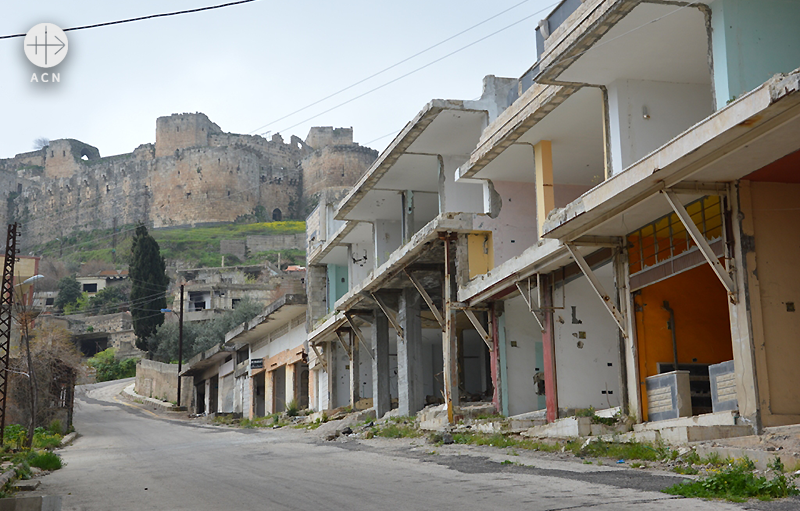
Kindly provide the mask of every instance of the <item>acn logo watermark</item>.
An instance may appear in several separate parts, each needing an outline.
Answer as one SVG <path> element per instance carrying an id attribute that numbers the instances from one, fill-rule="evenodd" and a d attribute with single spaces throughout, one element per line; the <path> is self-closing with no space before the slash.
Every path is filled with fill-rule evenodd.
<path id="1" fill-rule="evenodd" d="M 68 53 L 68 40 L 64 30 L 51 23 L 41 23 L 30 29 L 24 38 L 24 48 L 25 54 L 29 61 L 38 67 L 47 69 L 56 66 L 62 62 Z M 35 72 L 32 77 L 30 82 L 60 82 L 60 73 L 49 73 L 43 72 L 39 77 Z"/>

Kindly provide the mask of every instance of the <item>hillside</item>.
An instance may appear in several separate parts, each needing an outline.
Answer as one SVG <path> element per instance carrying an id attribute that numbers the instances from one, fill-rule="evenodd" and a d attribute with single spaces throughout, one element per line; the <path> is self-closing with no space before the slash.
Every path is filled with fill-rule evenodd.
<path id="1" fill-rule="evenodd" d="M 305 232 L 305 221 L 281 221 L 245 224 L 234 224 L 210 227 L 155 229 L 149 231 L 160 245 L 161 252 L 169 265 L 179 264 L 184 267 L 216 267 L 221 265 L 220 240 L 242 240 L 251 235 L 260 235 L 264 236 L 294 234 Z M 70 266 L 90 261 L 99 261 L 116 264 L 126 264 L 135 225 L 127 225 L 117 228 L 116 236 L 111 229 L 99 229 L 88 232 L 75 232 L 70 235 L 29 249 L 33 254 L 59 259 Z M 258 264 L 268 260 L 272 262 L 278 262 L 278 251 L 268 251 L 248 255 L 247 261 L 241 261 L 231 255 L 226 256 L 226 265 L 241 264 Z M 282 250 L 279 255 L 282 262 L 305 265 L 305 250 Z"/>

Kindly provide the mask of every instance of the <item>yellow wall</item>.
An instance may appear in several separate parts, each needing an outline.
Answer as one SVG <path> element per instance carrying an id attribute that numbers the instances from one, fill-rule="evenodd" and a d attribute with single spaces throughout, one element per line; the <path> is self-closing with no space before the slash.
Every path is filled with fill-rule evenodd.
<path id="1" fill-rule="evenodd" d="M 467 235 L 468 243 L 469 278 L 472 279 L 477 276 L 485 274 L 494 267 L 494 252 L 492 242 L 492 233 L 489 231 L 483 232 L 471 233 Z"/>
<path id="2" fill-rule="evenodd" d="M 663 309 L 663 301 L 668 301 L 675 314 L 676 333 L 679 363 L 695 363 L 715 364 L 733 359 L 727 298 L 727 293 L 708 264 L 700 266 L 644 288 L 635 297 L 637 339 L 639 356 L 640 384 L 643 385 L 646 377 L 657 374 L 657 362 L 673 362 L 672 335 L 668 327 L 669 313 Z M 643 398 L 643 411 L 646 418 L 647 404 Z M 647 394 L 642 386 L 642 396 Z"/>
<path id="3" fill-rule="evenodd" d="M 772 414 L 787 415 L 800 415 L 800 272 L 798 268 L 800 249 L 800 211 L 797 206 L 800 195 L 800 184 L 753 182 L 751 186 L 752 192 L 752 210 L 755 238 L 756 268 L 747 268 L 757 278 L 760 295 L 767 374 L 769 382 L 769 410 Z"/>

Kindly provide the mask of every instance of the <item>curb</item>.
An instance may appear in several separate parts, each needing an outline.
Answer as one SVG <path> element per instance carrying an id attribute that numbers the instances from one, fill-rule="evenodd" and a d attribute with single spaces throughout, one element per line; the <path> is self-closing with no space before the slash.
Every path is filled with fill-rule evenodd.
<path id="1" fill-rule="evenodd" d="M 62 438 L 61 442 L 60 447 L 65 447 L 70 444 L 78 437 L 78 433 L 76 432 L 72 432 Z"/>
<path id="2" fill-rule="evenodd" d="M 159 409 L 166 411 L 186 411 L 186 407 L 179 407 L 171 403 L 148 397 L 142 396 L 136 393 L 134 389 L 135 383 L 131 383 L 122 390 L 123 395 L 128 398 L 146 406 Z"/>

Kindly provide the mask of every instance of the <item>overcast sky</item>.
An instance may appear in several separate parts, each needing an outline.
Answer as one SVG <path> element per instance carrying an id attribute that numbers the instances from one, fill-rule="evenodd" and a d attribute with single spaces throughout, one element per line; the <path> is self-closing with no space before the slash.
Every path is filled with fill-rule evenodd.
<path id="1" fill-rule="evenodd" d="M 470 0 L 450 1 L 406 0 L 400 2 L 352 1 L 291 1 L 262 0 L 223 9 L 85 30 L 67 32 L 70 50 L 64 62 L 52 70 L 61 74 L 61 83 L 29 83 L 36 69 L 24 56 L 22 38 L 0 40 L 0 159 L 32 150 L 35 138 L 75 138 L 98 148 L 102 156 L 131 152 L 139 144 L 155 142 L 155 118 L 173 113 L 201 111 L 228 133 L 280 132 L 286 141 L 293 134 L 305 139 L 310 126 L 353 126 L 356 141 L 383 150 L 392 137 L 378 138 L 401 129 L 430 99 L 473 99 L 480 96 L 483 75 L 519 77 L 535 62 L 535 26 L 552 8 L 556 0 L 528 0 L 499 17 L 346 92 L 281 121 L 271 122 L 356 82 L 515 5 L 523 0 Z M 126 1 L 4 0 L 0 13 L 0 35 L 25 33 L 37 23 L 50 22 L 65 28 L 226 3 L 222 0 L 148 0 Z M 539 11 L 543 12 L 393 84 L 306 122 L 302 121 L 413 70 Z"/>

